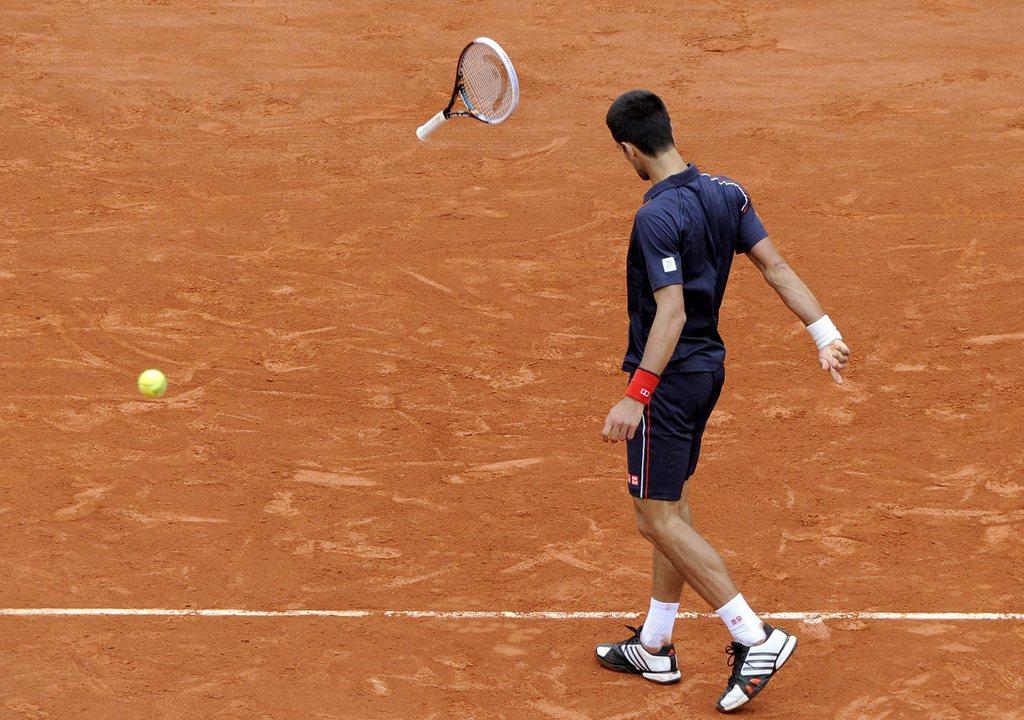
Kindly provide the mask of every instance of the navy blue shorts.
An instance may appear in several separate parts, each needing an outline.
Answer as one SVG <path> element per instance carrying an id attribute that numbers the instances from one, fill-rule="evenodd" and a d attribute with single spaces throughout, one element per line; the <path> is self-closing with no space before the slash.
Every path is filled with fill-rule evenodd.
<path id="1" fill-rule="evenodd" d="M 628 475 L 628 490 L 634 497 L 673 501 L 680 499 L 684 483 L 696 470 L 704 431 L 708 420 L 719 398 L 724 382 L 724 366 L 714 371 L 673 373 L 662 377 L 633 439 L 627 442 Z"/>

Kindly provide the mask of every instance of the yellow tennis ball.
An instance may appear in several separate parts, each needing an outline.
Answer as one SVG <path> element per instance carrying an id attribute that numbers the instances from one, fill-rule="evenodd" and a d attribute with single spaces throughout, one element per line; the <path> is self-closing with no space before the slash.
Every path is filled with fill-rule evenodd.
<path id="1" fill-rule="evenodd" d="M 137 381 L 139 390 L 144 396 L 158 398 L 163 396 L 167 389 L 167 380 L 165 375 L 158 369 L 148 369 L 140 374 Z"/>

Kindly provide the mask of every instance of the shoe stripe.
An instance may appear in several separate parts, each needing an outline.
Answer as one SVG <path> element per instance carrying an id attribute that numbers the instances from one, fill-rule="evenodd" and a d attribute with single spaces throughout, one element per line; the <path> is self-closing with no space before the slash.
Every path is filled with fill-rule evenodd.
<path id="1" fill-rule="evenodd" d="M 624 651 L 631 665 L 636 669 L 642 669 L 635 655 L 631 646 L 627 644 L 624 647 Z"/>
<path id="2" fill-rule="evenodd" d="M 634 669 L 638 669 L 637 664 L 633 656 L 630 651 L 630 647 L 627 643 L 621 646 L 621 650 L 624 656 L 629 663 Z"/>
<path id="3" fill-rule="evenodd" d="M 643 653 L 639 647 L 634 644 L 631 648 L 639 662 L 642 664 L 644 670 L 651 673 L 651 669 L 645 658 Z"/>
<path id="4" fill-rule="evenodd" d="M 645 671 L 650 672 L 651 670 L 648 664 L 641 651 L 636 645 L 632 646 L 631 647 L 636 657 L 642 666 Z"/>
<path id="5" fill-rule="evenodd" d="M 630 648 L 628 644 L 623 644 L 620 648 L 623 655 L 632 667 L 633 666 L 636 670 L 636 663 L 631 653 L 630 652 Z"/>

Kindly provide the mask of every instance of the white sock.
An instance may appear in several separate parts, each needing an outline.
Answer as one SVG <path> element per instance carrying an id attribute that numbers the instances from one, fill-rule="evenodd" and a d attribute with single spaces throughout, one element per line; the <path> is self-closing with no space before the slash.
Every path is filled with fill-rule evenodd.
<path id="1" fill-rule="evenodd" d="M 744 645 L 751 646 L 766 640 L 766 635 L 763 624 L 746 602 L 742 594 L 739 594 L 715 612 L 717 613 L 730 631 L 734 640 Z"/>
<path id="2" fill-rule="evenodd" d="M 679 603 L 667 603 L 651 598 L 649 610 L 640 634 L 640 641 L 645 647 L 659 649 L 671 643 L 674 624 L 678 613 Z"/>

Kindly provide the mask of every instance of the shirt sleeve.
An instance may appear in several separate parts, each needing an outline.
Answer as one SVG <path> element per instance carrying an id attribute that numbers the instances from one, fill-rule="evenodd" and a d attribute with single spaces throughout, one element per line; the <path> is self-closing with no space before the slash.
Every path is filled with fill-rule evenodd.
<path id="1" fill-rule="evenodd" d="M 633 233 L 647 269 L 652 291 L 666 286 L 683 283 L 678 231 L 667 219 L 650 212 L 640 212 L 635 216 Z"/>
<path id="2" fill-rule="evenodd" d="M 737 254 L 749 252 L 756 244 L 769 235 L 758 215 L 745 189 L 737 185 L 739 190 L 740 218 L 736 250 Z"/>

